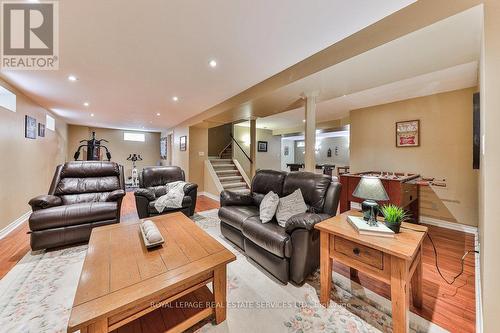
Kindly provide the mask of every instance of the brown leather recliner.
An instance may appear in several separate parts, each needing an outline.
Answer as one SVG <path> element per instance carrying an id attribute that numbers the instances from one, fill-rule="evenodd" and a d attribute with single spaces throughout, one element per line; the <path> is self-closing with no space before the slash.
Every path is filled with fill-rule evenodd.
<path id="1" fill-rule="evenodd" d="M 29 201 L 33 211 L 29 219 L 31 250 L 38 250 L 88 242 L 92 228 L 119 222 L 122 199 L 125 195 L 125 186 L 122 166 L 114 162 L 88 161 L 77 161 L 66 163 L 57 167 L 48 195 L 37 196 Z"/>
<path id="2" fill-rule="evenodd" d="M 340 195 L 341 183 L 333 182 L 331 177 L 307 172 L 286 172 L 270 170 L 259 170 L 253 179 L 250 194 L 239 194 L 235 192 L 223 191 L 220 196 L 221 207 L 218 214 L 221 221 L 220 226 L 222 234 L 228 239 L 244 250 L 248 256 L 268 271 L 283 283 L 291 281 L 297 284 L 302 284 L 307 276 L 319 266 L 319 233 L 313 226 L 321 221 L 336 215 Z M 308 209 L 306 213 L 292 216 L 286 223 L 286 227 L 279 226 L 275 218 L 267 223 L 261 223 L 259 216 L 259 206 L 264 196 L 270 191 L 275 192 L 280 198 L 293 193 L 296 189 L 300 189 Z"/>
<path id="3" fill-rule="evenodd" d="M 155 205 L 156 200 L 161 196 L 166 194 L 165 184 L 177 181 L 185 181 L 185 173 L 180 167 L 174 166 L 157 166 L 155 167 L 145 167 L 139 175 L 139 184 L 140 188 L 135 191 L 136 206 L 139 218 L 144 218 L 180 211 L 187 216 L 191 216 L 194 214 L 197 197 L 197 191 L 198 185 L 193 183 L 187 183 L 184 187 L 184 197 L 182 203 L 182 208 L 166 208 L 160 213 L 156 210 Z"/>

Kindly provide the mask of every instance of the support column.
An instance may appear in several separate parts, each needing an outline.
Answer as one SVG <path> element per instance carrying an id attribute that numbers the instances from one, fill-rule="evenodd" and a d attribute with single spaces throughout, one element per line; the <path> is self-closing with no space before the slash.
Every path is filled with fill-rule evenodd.
<path id="1" fill-rule="evenodd" d="M 304 157 L 305 171 L 314 172 L 316 164 L 316 154 L 315 150 L 316 140 L 316 98 L 319 94 L 317 92 L 313 93 L 305 94 L 305 155 Z"/>
<path id="2" fill-rule="evenodd" d="M 256 172 L 256 159 L 257 147 L 256 126 L 256 119 L 251 119 L 250 122 L 250 157 L 251 161 L 250 172 L 250 178 L 251 180 L 254 176 Z"/>

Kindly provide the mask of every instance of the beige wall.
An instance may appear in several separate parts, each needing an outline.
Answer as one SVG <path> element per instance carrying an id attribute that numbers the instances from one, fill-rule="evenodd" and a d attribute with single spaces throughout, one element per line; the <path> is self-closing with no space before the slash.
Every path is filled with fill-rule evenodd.
<path id="1" fill-rule="evenodd" d="M 0 107 L 0 155 L 3 159 L 0 165 L 0 229 L 2 229 L 30 210 L 28 202 L 32 197 L 47 193 L 57 164 L 65 162 L 66 155 L 67 127 L 66 123 L 22 94 L 4 81 L 0 79 L 0 85 L 17 94 L 17 112 L 12 112 Z M 56 131 L 46 130 L 45 137 L 38 137 L 34 140 L 24 138 L 24 120 L 25 114 L 35 118 L 39 122 L 45 124 L 48 113 L 56 120 Z"/>
<path id="2" fill-rule="evenodd" d="M 132 162 L 127 160 L 128 154 L 140 154 L 143 159 L 142 161 L 137 161 L 137 167 L 139 171 L 146 166 L 153 166 L 158 165 L 160 158 L 160 133 L 140 132 L 145 134 L 145 142 L 124 141 L 123 136 L 125 132 L 133 132 L 123 130 L 91 127 L 74 125 L 68 125 L 68 151 L 67 156 L 68 160 L 73 160 L 74 153 L 80 144 L 79 140 L 90 139 L 92 131 L 96 131 L 96 139 L 106 139 L 110 143 L 105 143 L 112 155 L 112 160 L 124 166 L 125 174 L 125 179 L 131 176 Z M 81 150 L 80 159 L 86 159 L 86 150 Z M 105 152 L 103 149 L 101 153 L 105 160 Z"/>
<path id="3" fill-rule="evenodd" d="M 189 135 L 189 126 L 177 126 L 172 131 L 172 137 L 173 141 L 172 148 L 172 165 L 181 167 L 185 171 L 186 177 L 189 181 L 189 152 L 190 148 Z M 187 136 L 187 146 L 186 151 L 180 151 L 180 136 Z"/>
<path id="4" fill-rule="evenodd" d="M 232 124 L 226 124 L 224 125 L 215 127 L 208 129 L 208 156 L 218 156 L 223 149 L 232 141 L 230 136 L 232 133 Z"/>
<path id="5" fill-rule="evenodd" d="M 471 88 L 382 105 L 351 111 L 350 116 L 351 124 L 350 153 L 351 172 L 375 170 L 416 173 L 428 177 L 444 178 L 447 182 L 447 188 L 436 188 L 434 199 L 431 194 L 426 193 L 427 200 L 421 200 L 422 214 L 436 218 L 444 218 L 450 221 L 475 226 L 478 222 L 478 172 L 472 169 L 472 96 L 476 89 Z M 421 146 L 413 148 L 395 148 L 395 121 L 420 119 Z"/>
<path id="6" fill-rule="evenodd" d="M 208 152 L 208 131 L 206 128 L 202 128 L 190 127 L 189 132 L 189 181 L 198 184 L 198 192 L 204 192 L 204 171 L 205 169 L 204 162 L 207 158 Z"/>
<path id="7" fill-rule="evenodd" d="M 479 225 L 480 233 L 480 249 L 482 289 L 483 331 L 486 333 L 497 332 L 500 325 L 500 289 L 498 283 L 500 276 L 500 262 L 499 258 L 500 250 L 500 207 L 498 203 L 500 196 L 500 145 L 500 131 L 498 127 L 500 123 L 500 95 L 498 91 L 500 83 L 500 2 L 496 0 L 487 0 L 484 5 L 484 30 L 480 77 L 481 107 L 481 124 L 483 152 L 481 157 L 480 192 L 480 221 Z"/>
<path id="8" fill-rule="evenodd" d="M 264 129 L 257 129 L 257 141 L 268 141 L 268 152 L 257 152 L 256 161 L 256 169 L 268 169 L 281 170 L 281 137 L 272 135 L 272 131 Z M 249 157 L 250 155 L 250 149 L 249 144 L 245 144 L 245 140 L 250 141 L 250 128 L 241 126 L 233 126 L 233 133 L 235 139 L 245 151 Z M 239 147 L 233 147 L 233 156 L 241 165 L 245 172 L 250 178 L 250 163 Z"/>

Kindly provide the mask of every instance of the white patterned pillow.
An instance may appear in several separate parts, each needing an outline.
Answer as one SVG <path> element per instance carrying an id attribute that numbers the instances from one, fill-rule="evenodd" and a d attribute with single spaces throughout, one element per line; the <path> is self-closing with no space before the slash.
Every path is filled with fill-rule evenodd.
<path id="1" fill-rule="evenodd" d="M 300 189 L 297 190 L 285 197 L 279 199 L 278 207 L 276 213 L 276 218 L 278 223 L 281 227 L 285 227 L 287 222 L 290 217 L 299 214 L 307 212 L 307 207 L 305 203 Z"/>
<path id="2" fill-rule="evenodd" d="M 272 191 L 271 191 L 266 194 L 261 202 L 260 207 L 260 219 L 262 223 L 266 223 L 270 221 L 271 221 L 275 214 L 278 206 L 279 200 L 280 200 L 278 195 Z"/>

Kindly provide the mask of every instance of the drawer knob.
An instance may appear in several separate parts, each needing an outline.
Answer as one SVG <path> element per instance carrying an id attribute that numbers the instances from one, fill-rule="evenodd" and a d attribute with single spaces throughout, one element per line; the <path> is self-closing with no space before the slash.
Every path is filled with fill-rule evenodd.
<path id="1" fill-rule="evenodd" d="M 355 255 L 359 255 L 360 253 L 360 249 L 359 248 L 355 248 L 354 247 L 353 252 Z"/>

